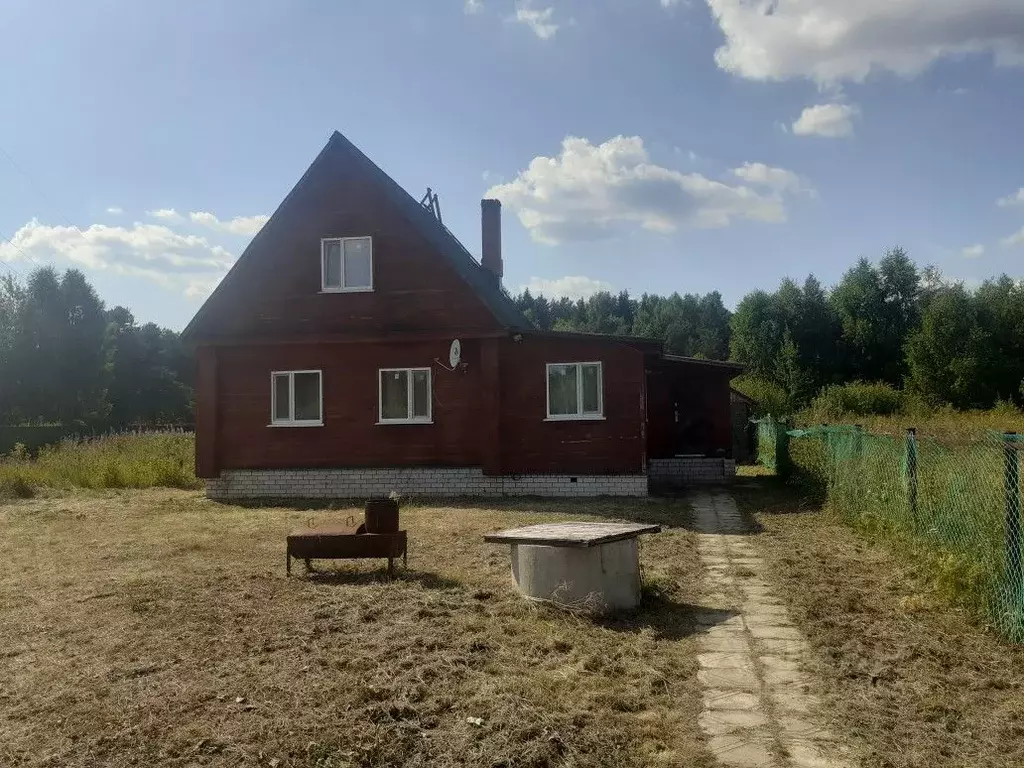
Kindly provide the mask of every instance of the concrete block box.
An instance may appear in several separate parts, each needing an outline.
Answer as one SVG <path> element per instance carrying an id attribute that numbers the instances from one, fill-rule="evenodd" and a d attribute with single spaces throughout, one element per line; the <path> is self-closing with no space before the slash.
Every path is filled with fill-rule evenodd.
<path id="1" fill-rule="evenodd" d="M 562 606 L 594 613 L 633 608 L 638 605 L 641 585 L 637 543 L 636 538 L 584 548 L 574 548 L 538 545 L 512 544 L 511 551 L 513 579 L 522 594 L 531 599 L 556 603 Z"/>

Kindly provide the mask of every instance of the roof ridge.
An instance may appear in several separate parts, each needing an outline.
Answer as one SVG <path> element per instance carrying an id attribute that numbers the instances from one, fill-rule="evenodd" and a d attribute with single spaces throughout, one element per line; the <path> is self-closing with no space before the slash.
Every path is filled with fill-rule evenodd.
<path id="1" fill-rule="evenodd" d="M 410 220 L 439 250 L 484 303 L 502 326 L 512 330 L 531 330 L 535 327 L 526 319 L 498 278 L 485 268 L 449 229 L 410 195 L 405 189 L 346 137 L 336 130 L 328 143 L 336 143 L 340 149 L 355 157 L 376 175 L 391 198 Z"/>
<path id="2" fill-rule="evenodd" d="M 263 236 L 269 225 L 278 214 L 285 207 L 308 178 L 315 167 L 320 163 L 327 153 L 334 137 L 333 133 L 299 179 L 292 187 L 274 210 L 268 219 L 239 255 L 211 293 L 205 300 L 191 320 L 181 332 L 180 336 L 184 341 L 192 334 L 202 318 L 208 311 L 208 307 L 212 305 L 214 299 L 231 277 L 238 266 L 246 256 L 257 244 Z"/>

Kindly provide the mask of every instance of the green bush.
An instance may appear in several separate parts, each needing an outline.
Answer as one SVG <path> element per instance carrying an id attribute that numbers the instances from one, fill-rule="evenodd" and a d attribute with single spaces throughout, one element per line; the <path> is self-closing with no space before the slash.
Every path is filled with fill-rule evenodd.
<path id="1" fill-rule="evenodd" d="M 202 487 L 194 472 L 194 435 L 190 433 L 166 432 L 111 435 L 79 441 L 69 440 L 41 448 L 35 459 L 29 458 L 24 450 L 16 450 L 0 460 L 0 496 L 29 497 L 42 487 L 61 489 L 72 487 L 95 489 L 165 487 L 192 489 Z"/>
<path id="2" fill-rule="evenodd" d="M 904 404 L 904 394 L 887 383 L 856 381 L 841 385 L 832 385 L 824 388 L 818 396 L 813 399 L 809 411 L 815 421 L 835 421 L 850 416 L 891 415 L 901 411 Z"/>

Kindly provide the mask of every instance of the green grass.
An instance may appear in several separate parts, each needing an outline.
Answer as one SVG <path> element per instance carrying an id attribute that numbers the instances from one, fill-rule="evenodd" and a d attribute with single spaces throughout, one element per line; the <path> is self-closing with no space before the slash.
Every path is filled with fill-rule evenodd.
<path id="1" fill-rule="evenodd" d="M 820 413 L 808 410 L 797 414 L 790 422 L 799 426 L 807 426 L 825 423 L 832 424 L 861 424 L 866 431 L 875 434 L 886 434 L 902 438 L 907 428 L 915 427 L 919 436 L 931 437 L 944 444 L 957 444 L 968 443 L 983 438 L 990 432 L 1014 431 L 1024 434 L 1024 412 L 1011 406 L 1003 406 L 988 410 L 957 411 L 950 409 L 942 409 L 931 412 L 911 415 L 905 414 L 864 416 L 860 415 L 837 416 L 830 418 Z"/>
<path id="2" fill-rule="evenodd" d="M 145 488 L 160 487 L 194 489 L 202 487 L 194 472 L 194 435 L 190 433 L 154 432 L 111 435 L 80 441 L 67 440 L 41 449 L 35 459 L 18 449 L 0 459 L 0 497 L 31 498 L 41 490 Z"/>

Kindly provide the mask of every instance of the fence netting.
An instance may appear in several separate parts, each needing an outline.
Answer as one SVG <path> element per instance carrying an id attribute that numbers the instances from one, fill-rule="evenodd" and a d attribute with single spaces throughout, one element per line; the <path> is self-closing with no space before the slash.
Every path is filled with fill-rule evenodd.
<path id="1" fill-rule="evenodd" d="M 1011 433 L 987 433 L 974 438 L 947 442 L 909 432 L 903 435 L 876 435 L 852 426 L 829 426 L 787 430 L 782 422 L 758 425 L 758 457 L 768 457 L 778 472 L 821 498 L 851 525 L 874 538 L 887 539 L 898 550 L 921 559 L 940 590 L 1014 642 L 1024 642 L 1024 575 L 1021 553 L 1020 460 L 1022 437 Z"/>
<path id="2" fill-rule="evenodd" d="M 758 463 L 773 471 L 777 471 L 776 456 L 776 449 L 779 439 L 779 432 L 786 429 L 786 424 L 769 417 L 751 421 L 757 425 L 756 442 L 756 459 Z"/>

